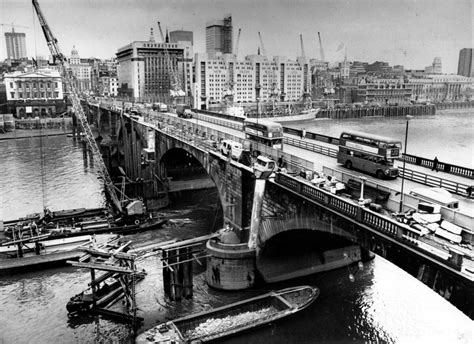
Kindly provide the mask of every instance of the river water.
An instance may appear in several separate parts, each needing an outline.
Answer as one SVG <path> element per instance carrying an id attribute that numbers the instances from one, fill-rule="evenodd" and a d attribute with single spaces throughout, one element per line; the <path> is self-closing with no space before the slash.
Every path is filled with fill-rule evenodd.
<path id="1" fill-rule="evenodd" d="M 310 308 L 293 317 L 255 331 L 227 340 L 228 343 L 340 343 L 352 342 L 435 343 L 469 343 L 473 342 L 472 321 L 439 295 L 402 270 L 380 257 L 365 264 L 363 270 L 355 272 L 354 267 L 348 267 L 299 279 L 271 285 L 260 285 L 251 290 L 233 293 L 214 290 L 206 285 L 202 268 L 196 264 L 193 299 L 177 303 L 168 301 L 164 295 L 159 257 L 151 257 L 139 263 L 148 273 L 146 279 L 138 284 L 137 300 L 144 323 L 139 332 L 166 320 L 218 306 L 262 293 L 268 290 L 303 284 L 317 285 L 321 291 L 320 296 Z M 89 270 L 67 267 L 0 278 L 0 343 L 127 343 L 134 340 L 129 326 L 98 317 L 68 318 L 65 306 L 70 297 L 85 289 L 90 278 Z M 104 205 L 104 198 L 95 168 L 83 154 L 82 145 L 64 136 L 10 141 L 0 141 L 1 170 L 0 189 L 2 218 L 9 219 L 40 211 L 45 205 L 55 210 L 84 207 L 98 207 Z M 222 217 L 217 191 L 207 191 L 181 194 L 165 212 L 166 216 L 176 221 L 162 229 L 133 235 L 129 238 L 140 245 L 155 240 L 184 239 L 209 233 L 222 226 Z M 355 281 L 351 282 L 348 275 L 355 273 Z"/>
<path id="2" fill-rule="evenodd" d="M 442 110 L 431 116 L 415 116 L 410 119 L 408 129 L 407 153 L 431 159 L 437 156 L 439 161 L 474 169 L 474 109 L 463 109 L 461 110 Z M 359 119 L 342 119 L 336 120 L 324 119 L 302 123 L 289 123 L 284 125 L 297 129 L 306 128 L 307 131 L 334 137 L 339 137 L 343 130 L 353 130 L 390 137 L 405 142 L 406 124 L 406 119 L 400 117 L 396 118 L 374 117 L 366 117 Z"/>

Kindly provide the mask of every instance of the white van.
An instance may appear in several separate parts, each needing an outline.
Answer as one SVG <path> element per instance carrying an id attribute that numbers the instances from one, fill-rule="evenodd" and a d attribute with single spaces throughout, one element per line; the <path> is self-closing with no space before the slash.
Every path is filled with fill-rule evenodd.
<path id="1" fill-rule="evenodd" d="M 220 151 L 223 155 L 228 156 L 230 155 L 232 159 L 237 160 L 239 160 L 243 150 L 243 147 L 241 143 L 231 140 L 223 140 L 221 143 L 220 147 Z"/>
<path id="2" fill-rule="evenodd" d="M 256 161 L 253 166 L 253 168 L 254 176 L 258 179 L 264 179 L 270 177 L 275 171 L 277 167 L 275 161 L 271 159 L 261 155 L 259 156 L 258 156 Z"/>
<path id="3" fill-rule="evenodd" d="M 432 188 L 417 188 L 410 191 L 410 195 L 412 195 L 422 200 L 443 206 L 454 210 L 459 209 L 459 201 L 452 196 L 450 192 L 442 188 L 434 187 Z"/>

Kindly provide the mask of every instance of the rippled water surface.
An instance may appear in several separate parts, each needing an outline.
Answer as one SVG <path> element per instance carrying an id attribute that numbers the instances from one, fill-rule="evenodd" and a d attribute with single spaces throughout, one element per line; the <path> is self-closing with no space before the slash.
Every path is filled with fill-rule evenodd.
<path id="1" fill-rule="evenodd" d="M 431 159 L 437 156 L 440 161 L 474 169 L 474 109 L 464 109 L 462 110 L 447 110 L 439 111 L 433 116 L 416 116 L 410 120 L 408 128 L 408 136 L 407 153 Z M 299 129 L 305 126 L 307 131 L 335 137 L 339 137 L 343 130 L 355 130 L 390 137 L 405 142 L 406 120 L 402 118 L 367 117 L 360 119 L 328 120 L 319 120 L 303 123 L 291 123 L 287 126 Z"/>
<path id="2" fill-rule="evenodd" d="M 160 258 L 154 256 L 139 263 L 148 273 L 146 279 L 138 284 L 137 300 L 144 323 L 140 332 L 163 321 L 226 304 L 274 289 L 301 284 L 317 285 L 321 291 L 320 296 L 312 306 L 300 313 L 269 326 L 229 339 L 227 343 L 345 343 L 349 342 L 410 343 L 473 343 L 472 321 L 440 296 L 411 276 L 380 257 L 366 263 L 363 270 L 355 273 L 355 282 L 349 281 L 349 267 L 282 283 L 256 286 L 253 290 L 238 292 L 223 292 L 211 289 L 205 284 L 203 268 L 195 264 L 194 299 L 178 303 L 168 301 L 163 293 Z M 85 289 L 90 278 L 89 271 L 70 267 L 53 269 L 0 278 L 0 343 L 128 343 L 134 340 L 129 326 L 98 317 L 68 318 L 65 306 L 70 297 Z M 62 209 L 101 206 L 104 201 L 100 184 L 89 159 L 83 159 L 82 145 L 67 137 L 43 138 L 46 204 L 54 209 Z M 43 205 L 39 139 L 0 142 L 1 169 L 3 174 L 0 183 L 3 218 L 13 218 L 41 210 Z M 222 226 L 222 216 L 216 190 L 192 193 L 182 193 L 165 212 L 166 216 L 175 219 L 175 223 L 159 230 L 129 236 L 137 245 L 156 240 L 182 239 L 206 234 Z"/>

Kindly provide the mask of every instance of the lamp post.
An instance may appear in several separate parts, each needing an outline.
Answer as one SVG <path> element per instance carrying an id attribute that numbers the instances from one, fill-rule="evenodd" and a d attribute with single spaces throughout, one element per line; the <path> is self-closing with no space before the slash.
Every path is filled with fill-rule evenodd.
<path id="1" fill-rule="evenodd" d="M 406 118 L 406 122 L 405 141 L 404 145 L 403 164 L 403 170 L 400 195 L 399 211 L 400 213 L 403 211 L 404 191 L 404 182 L 405 178 L 404 178 L 406 162 L 407 142 L 408 136 L 409 120 L 413 117 L 407 114 Z"/>
<path id="2" fill-rule="evenodd" d="M 260 95 L 261 86 L 262 85 L 258 84 L 255 86 L 256 94 L 257 110 L 257 122 L 258 124 L 258 120 L 260 112 L 260 105 L 259 107 Z"/>
<path id="3" fill-rule="evenodd" d="M 364 187 L 366 180 L 367 182 L 367 177 L 361 176 L 359 177 L 361 181 L 361 190 L 360 194 L 359 203 L 363 203 L 365 199 L 364 196 Z"/>

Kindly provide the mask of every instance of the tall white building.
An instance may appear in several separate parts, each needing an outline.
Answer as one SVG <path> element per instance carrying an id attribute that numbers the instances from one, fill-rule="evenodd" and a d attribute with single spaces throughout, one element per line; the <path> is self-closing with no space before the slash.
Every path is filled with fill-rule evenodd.
<path id="1" fill-rule="evenodd" d="M 79 55 L 77 50 L 73 47 L 69 61 L 69 68 L 72 72 L 74 76 L 74 80 L 77 91 L 90 91 L 92 86 L 91 85 L 91 76 L 92 66 L 87 63 L 82 63 Z"/>
<path id="2" fill-rule="evenodd" d="M 148 41 L 135 41 L 121 48 L 117 52 L 117 74 L 119 87 L 126 86 L 130 90 L 133 97 L 153 100 L 166 101 L 169 97 L 172 86 L 172 73 L 167 59 L 166 52 L 168 53 L 170 59 L 171 67 L 177 74 L 180 80 L 181 88 L 187 95 L 191 93 L 192 77 L 192 62 L 193 50 L 192 43 L 187 41 L 180 41 L 176 43 L 158 43 L 153 39 L 153 33 Z"/>
<path id="3" fill-rule="evenodd" d="M 12 27 L 12 32 L 5 32 L 5 36 L 7 53 L 7 58 L 10 59 L 16 60 L 24 58 L 27 58 L 25 38 L 26 37 L 25 33 L 16 33 Z"/>
<path id="4" fill-rule="evenodd" d="M 297 61 L 290 60 L 283 56 L 276 56 L 271 60 L 261 55 L 253 55 L 247 56 L 243 59 L 238 59 L 234 54 L 216 54 L 198 53 L 195 57 L 195 77 L 194 90 L 195 108 L 208 108 L 213 105 L 222 103 L 225 96 L 232 92 L 234 103 L 242 103 L 259 101 L 264 102 L 273 99 L 287 101 L 296 101 L 301 99 L 305 93 L 309 92 L 311 84 L 311 78 L 309 70 L 309 60 L 298 56 Z"/>

